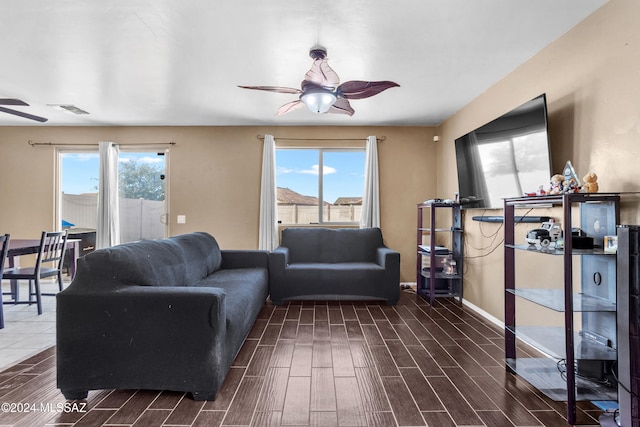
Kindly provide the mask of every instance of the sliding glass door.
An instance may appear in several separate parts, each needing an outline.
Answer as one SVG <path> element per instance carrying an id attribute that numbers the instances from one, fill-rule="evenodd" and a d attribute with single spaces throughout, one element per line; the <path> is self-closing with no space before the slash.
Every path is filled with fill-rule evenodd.
<path id="1" fill-rule="evenodd" d="M 120 219 L 120 238 L 122 243 L 133 241 L 155 239 L 166 237 L 167 231 L 166 211 L 165 162 L 165 152 L 154 152 L 126 151 L 121 148 L 119 159 L 119 170 Z"/>
<path id="2" fill-rule="evenodd" d="M 133 241 L 162 238 L 168 236 L 166 174 L 168 150 L 164 149 L 157 151 L 130 149 L 121 146 L 118 164 L 119 192 L 120 235 L 121 243 Z M 68 229 L 75 234 L 89 234 L 96 231 L 99 166 L 99 156 L 97 148 L 89 150 L 81 150 L 59 149 L 58 176 L 59 189 L 58 200 L 58 215 L 60 227 Z"/>

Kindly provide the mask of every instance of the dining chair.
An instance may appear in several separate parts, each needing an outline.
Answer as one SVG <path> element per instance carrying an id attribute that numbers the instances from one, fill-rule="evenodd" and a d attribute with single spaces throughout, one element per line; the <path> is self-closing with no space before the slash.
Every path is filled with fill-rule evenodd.
<path id="1" fill-rule="evenodd" d="M 4 235 L 0 236 L 0 283 L 3 276 L 3 272 L 8 250 L 9 243 L 10 239 L 9 233 Z M 0 304 L 0 329 L 4 329 L 4 319 L 3 304 Z M 0 289 L 0 299 L 2 298 Z"/>
<path id="2" fill-rule="evenodd" d="M 37 306 L 38 314 L 42 314 L 42 295 L 54 295 L 41 293 L 40 279 L 57 276 L 59 290 L 63 290 L 63 283 L 62 270 L 67 240 L 67 230 L 60 232 L 42 232 L 40 244 L 35 265 L 28 267 L 19 267 L 8 269 L 3 273 L 2 278 L 12 280 L 29 280 L 29 301 L 19 301 L 16 295 L 14 301 L 3 302 L 3 304 L 33 304 L 33 297 L 35 296 Z"/>

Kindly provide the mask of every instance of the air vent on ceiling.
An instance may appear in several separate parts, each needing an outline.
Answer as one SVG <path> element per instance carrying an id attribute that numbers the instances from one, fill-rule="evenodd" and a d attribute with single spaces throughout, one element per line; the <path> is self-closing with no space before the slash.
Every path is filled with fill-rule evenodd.
<path id="1" fill-rule="evenodd" d="M 80 115 L 85 114 L 89 114 L 88 112 L 70 104 L 46 104 L 49 106 L 59 111 L 62 111 Z"/>

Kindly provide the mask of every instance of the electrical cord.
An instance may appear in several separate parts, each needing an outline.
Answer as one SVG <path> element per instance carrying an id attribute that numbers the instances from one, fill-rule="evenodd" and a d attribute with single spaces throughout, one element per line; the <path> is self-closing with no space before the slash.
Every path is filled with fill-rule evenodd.
<path id="1" fill-rule="evenodd" d="M 612 371 L 612 375 L 618 385 L 619 385 L 628 393 L 632 396 L 638 399 L 638 395 L 630 390 L 626 385 L 619 380 L 616 373 L 617 369 L 613 369 L 617 364 L 617 360 L 615 360 L 612 365 Z"/>
<path id="2" fill-rule="evenodd" d="M 578 373 L 577 362 L 574 362 L 574 373 L 575 377 L 583 379 L 605 386 L 614 386 L 608 379 L 603 380 L 596 378 L 591 377 L 584 375 Z M 558 370 L 562 379 L 566 382 L 567 380 L 567 372 L 566 359 L 558 359 L 557 366 Z M 618 383 L 617 379 L 614 373 L 614 377 Z"/>
<path id="3" fill-rule="evenodd" d="M 413 289 L 412 286 L 404 284 L 403 284 L 401 285 L 400 286 L 401 290 L 408 293 L 412 293 L 415 294 L 416 292 L 417 291 Z"/>
<path id="4" fill-rule="evenodd" d="M 565 382 L 567 381 L 566 370 L 566 359 L 559 359 L 556 365 L 561 377 Z"/>
<path id="5" fill-rule="evenodd" d="M 481 233 L 483 237 L 488 238 L 493 238 L 492 242 L 483 248 L 476 248 L 471 246 L 472 249 L 479 251 L 485 250 L 490 247 L 494 244 L 499 232 L 503 228 L 504 224 L 503 222 L 492 235 L 485 235 L 482 230 L 482 226 L 479 227 Z M 504 238 L 488 252 L 481 255 L 465 257 L 467 259 L 473 259 L 482 258 L 490 255 L 503 245 L 504 241 Z M 527 216 L 534 208 L 530 208 L 515 224 L 521 224 Z M 465 238 L 465 245 L 467 245 L 467 241 Z M 484 217 L 484 211 L 483 214 Z"/>
<path id="6" fill-rule="evenodd" d="M 490 255 L 494 252 L 500 247 L 501 247 L 503 242 L 504 242 L 504 239 L 502 239 L 499 243 L 488 252 L 484 254 L 475 256 L 469 256 L 464 258 L 467 259 L 474 259 L 486 257 Z"/>
<path id="7" fill-rule="evenodd" d="M 500 225 L 493 234 L 485 234 L 484 229 L 483 231 L 482 223 L 479 224 L 479 229 L 482 236 L 482 237 L 487 238 L 485 239 L 491 238 L 492 240 L 488 245 L 482 248 L 476 248 L 472 246 L 472 249 L 479 251 L 482 251 L 487 249 L 493 246 L 494 242 L 503 226 L 503 222 Z M 485 210 L 482 215 L 483 217 L 486 212 Z"/>

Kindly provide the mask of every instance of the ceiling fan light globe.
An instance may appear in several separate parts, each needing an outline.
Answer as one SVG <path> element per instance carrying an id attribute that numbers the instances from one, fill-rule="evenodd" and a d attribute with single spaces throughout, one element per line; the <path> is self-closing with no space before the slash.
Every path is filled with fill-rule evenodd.
<path id="1" fill-rule="evenodd" d="M 335 103 L 337 99 L 336 95 L 330 92 L 311 92 L 303 94 L 300 98 L 303 103 L 308 107 L 310 111 L 317 113 L 326 113 Z"/>

